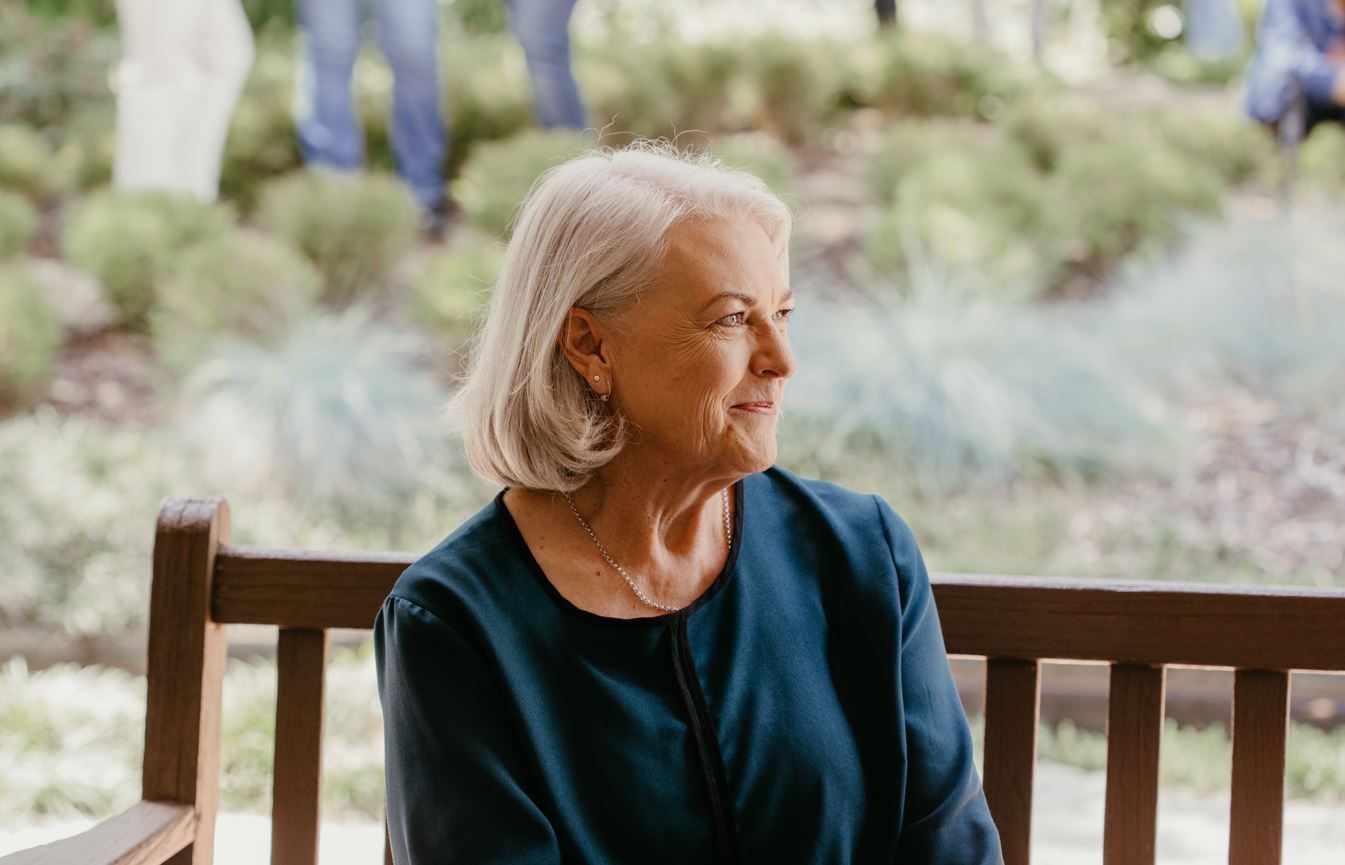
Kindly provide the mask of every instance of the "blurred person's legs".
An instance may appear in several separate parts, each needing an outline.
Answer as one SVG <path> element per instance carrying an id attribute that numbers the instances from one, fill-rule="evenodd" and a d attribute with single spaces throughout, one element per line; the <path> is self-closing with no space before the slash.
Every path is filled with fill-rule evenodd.
<path id="1" fill-rule="evenodd" d="M 298 0 L 298 13 L 306 44 L 299 91 L 298 136 L 305 163 L 347 171 L 357 170 L 363 163 L 364 151 L 362 133 L 355 116 L 352 88 L 353 69 L 361 45 L 361 24 L 363 17 L 360 0 Z"/>
<path id="2" fill-rule="evenodd" d="M 381 48 L 393 73 L 394 82 L 391 139 L 399 173 L 410 187 L 419 206 L 428 213 L 441 213 L 445 203 L 443 169 L 447 146 L 445 122 L 441 110 L 437 55 L 439 33 L 437 0 L 374 0 Z"/>
<path id="3" fill-rule="evenodd" d="M 1183 6 L 1186 18 L 1186 31 L 1183 41 L 1191 54 L 1203 60 L 1215 61 L 1235 56 L 1242 48 L 1244 37 L 1242 20 L 1232 0 L 1184 0 Z"/>
<path id="4" fill-rule="evenodd" d="M 117 145 L 113 171 L 115 186 L 131 190 L 159 190 L 186 193 L 208 201 L 217 195 L 220 161 L 231 115 L 253 59 L 252 36 L 238 0 L 116 0 L 124 56 L 116 69 L 117 113 Z"/>
<path id="5" fill-rule="evenodd" d="M 581 130 L 587 126 L 587 115 L 571 67 L 569 23 L 576 0 L 508 0 L 510 28 L 524 49 L 534 93 L 535 103 L 540 122 L 546 127 L 560 126 Z"/>

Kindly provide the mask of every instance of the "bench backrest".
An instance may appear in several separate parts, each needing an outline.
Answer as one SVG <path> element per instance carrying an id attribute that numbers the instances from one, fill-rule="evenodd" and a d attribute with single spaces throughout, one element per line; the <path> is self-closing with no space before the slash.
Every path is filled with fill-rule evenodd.
<path id="1" fill-rule="evenodd" d="M 1043 658 L 1111 663 L 1104 839 L 1105 865 L 1153 865 L 1155 850 L 1159 756 L 1167 665 L 1234 668 L 1233 753 L 1229 850 L 1232 865 L 1275 865 L 1280 857 L 1290 670 L 1345 671 L 1345 592 L 935 575 L 934 589 L 948 652 L 987 658 L 983 778 L 986 794 L 1001 835 L 1007 865 L 1027 864 Z M 279 626 L 272 858 L 275 865 L 312 865 L 317 859 L 324 674 L 330 628 L 370 629 L 378 608 L 413 556 L 262 550 L 228 545 L 228 508 L 221 499 L 168 499 L 161 509 L 156 536 L 149 644 L 144 799 L 193 805 L 199 818 L 193 842 L 170 862 L 210 864 L 218 791 L 221 690 L 226 651 L 223 624 L 247 623 Z"/>

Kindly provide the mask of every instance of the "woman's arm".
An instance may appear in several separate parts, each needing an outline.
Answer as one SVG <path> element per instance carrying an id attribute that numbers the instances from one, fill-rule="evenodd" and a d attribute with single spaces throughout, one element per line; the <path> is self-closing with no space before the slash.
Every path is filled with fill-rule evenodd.
<path id="1" fill-rule="evenodd" d="M 910 529 L 884 500 L 875 496 L 884 531 L 898 575 L 901 606 L 900 663 L 906 743 L 907 771 L 904 816 L 896 861 L 925 865 L 1003 865 L 1000 843 L 973 762 L 972 739 L 950 669 L 926 567 Z"/>
<path id="2" fill-rule="evenodd" d="M 396 865 L 426 865 L 453 862 L 555 865 L 561 858 L 553 829 L 524 788 L 525 771 L 498 681 L 493 679 L 485 659 L 459 632 L 431 612 L 406 599 L 391 595 L 382 606 L 374 625 L 376 665 L 384 717 L 388 826 Z"/>

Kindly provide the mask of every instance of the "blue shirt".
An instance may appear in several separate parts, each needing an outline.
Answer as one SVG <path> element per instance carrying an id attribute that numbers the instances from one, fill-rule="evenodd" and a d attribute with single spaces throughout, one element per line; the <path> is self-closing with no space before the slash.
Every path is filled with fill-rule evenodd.
<path id="1" fill-rule="evenodd" d="M 988 865 L 1002 862 L 999 842 L 975 768 L 967 722 L 953 682 L 925 566 L 910 530 L 883 500 L 774 468 L 736 483 L 732 550 L 721 573 L 696 602 L 675 613 L 631 620 L 601 616 L 571 605 L 545 577 L 502 500 L 503 493 L 404 573 L 377 615 L 375 645 L 385 728 L 388 823 L 396 863 L 554 863 L 680 865 L 691 863 L 908 863 L 912 865 Z"/>
<path id="2" fill-rule="evenodd" d="M 1278 121 L 1301 93 L 1311 105 L 1330 105 L 1333 82 L 1341 67 L 1329 59 L 1328 53 L 1345 35 L 1345 27 L 1339 14 L 1332 9 L 1332 0 L 1266 0 L 1258 31 L 1258 46 L 1247 72 L 1246 111 L 1253 119 L 1268 123 Z"/>

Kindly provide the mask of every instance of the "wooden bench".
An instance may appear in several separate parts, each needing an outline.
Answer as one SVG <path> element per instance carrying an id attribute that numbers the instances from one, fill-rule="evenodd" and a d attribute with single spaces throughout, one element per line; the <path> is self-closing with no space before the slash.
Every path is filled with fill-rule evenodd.
<path id="1" fill-rule="evenodd" d="M 1159 759 L 1166 665 L 1234 668 L 1235 672 L 1230 854 L 1232 865 L 1271 865 L 1280 861 L 1289 670 L 1345 671 L 1345 592 L 1092 582 L 937 575 L 934 589 L 950 654 L 987 657 L 984 785 L 1003 840 L 1007 865 L 1027 864 L 1042 658 L 1111 663 L 1104 843 L 1106 865 L 1149 865 L 1154 861 Z M 148 656 L 148 692 L 142 802 L 78 836 L 3 858 L 3 865 L 73 863 L 81 865 L 207 865 L 212 859 L 218 796 L 221 688 L 226 656 L 225 623 L 279 625 L 272 859 L 276 865 L 311 865 L 317 858 L 324 669 L 330 628 L 369 628 L 380 604 L 412 557 L 261 550 L 229 546 L 228 508 L 219 498 L 166 500 L 159 515 L 155 545 Z"/>

